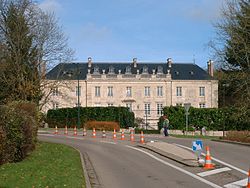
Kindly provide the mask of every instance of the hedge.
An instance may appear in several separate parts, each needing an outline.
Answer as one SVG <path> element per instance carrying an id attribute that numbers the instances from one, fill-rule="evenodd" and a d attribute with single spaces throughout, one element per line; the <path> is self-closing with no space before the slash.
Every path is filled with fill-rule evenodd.
<path id="1" fill-rule="evenodd" d="M 80 107 L 80 115 L 81 127 L 83 127 L 86 122 L 89 121 L 111 121 L 118 122 L 121 128 L 126 128 L 130 127 L 134 125 L 134 113 L 129 111 L 129 109 L 125 107 Z M 56 127 L 62 128 L 65 126 L 72 127 L 77 126 L 78 109 L 79 108 L 76 107 L 72 108 L 64 108 L 54 109 L 48 110 L 47 115 L 46 121 L 49 125 L 49 127 L 53 127 L 58 126 Z"/>
<path id="2" fill-rule="evenodd" d="M 23 103 L 27 108 L 27 109 L 22 110 L 22 104 L 20 103 L 13 103 L 8 106 L 0 106 L 0 164 L 11 162 L 17 162 L 23 160 L 35 147 L 36 138 L 37 132 L 37 122 L 34 117 L 29 114 L 34 110 L 35 112 L 36 108 L 35 105 L 31 103 Z M 29 109 L 32 111 L 25 111 Z"/>
<path id="3" fill-rule="evenodd" d="M 118 132 L 120 129 L 120 127 L 118 123 L 116 122 L 100 121 L 88 121 L 87 123 L 86 121 L 85 128 L 87 129 L 91 129 L 95 128 L 97 130 L 103 131 L 101 130 L 109 131 L 113 131 L 115 128 Z"/>
<path id="4" fill-rule="evenodd" d="M 205 126 L 209 130 L 250 130 L 250 125 L 249 118 L 250 114 L 247 110 L 245 117 L 237 116 L 239 109 L 230 107 L 231 108 L 220 108 L 222 109 L 214 108 L 196 108 L 190 107 L 189 112 L 188 118 L 189 130 L 193 130 L 194 129 L 198 130 Z M 167 115 L 170 122 L 170 129 L 174 129 L 185 130 L 186 123 L 185 111 L 184 107 L 171 106 L 169 107 L 165 107 L 163 111 L 164 111 L 164 115 Z M 162 127 L 162 122 L 163 120 L 161 116 L 158 123 L 158 129 L 160 130 Z"/>

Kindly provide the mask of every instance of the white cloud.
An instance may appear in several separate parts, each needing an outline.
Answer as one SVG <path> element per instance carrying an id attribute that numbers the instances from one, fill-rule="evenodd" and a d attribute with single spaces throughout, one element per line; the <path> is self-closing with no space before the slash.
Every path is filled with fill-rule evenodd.
<path id="1" fill-rule="evenodd" d="M 58 0 L 45 0 L 39 4 L 39 7 L 45 11 L 52 12 L 57 12 L 61 10 L 62 8 L 61 4 L 58 4 L 60 3 L 56 1 Z"/>

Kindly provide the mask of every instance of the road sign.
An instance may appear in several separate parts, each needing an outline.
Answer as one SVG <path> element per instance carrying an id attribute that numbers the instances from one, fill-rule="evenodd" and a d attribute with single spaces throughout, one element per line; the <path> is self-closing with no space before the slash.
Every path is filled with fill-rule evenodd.
<path id="1" fill-rule="evenodd" d="M 203 144 L 201 140 L 195 140 L 197 141 L 193 141 L 192 146 L 192 148 L 194 152 L 199 151 L 201 151 L 203 148 Z"/>
<path id="2" fill-rule="evenodd" d="M 188 112 L 191 105 L 191 103 L 184 103 L 184 107 L 186 112 Z"/>

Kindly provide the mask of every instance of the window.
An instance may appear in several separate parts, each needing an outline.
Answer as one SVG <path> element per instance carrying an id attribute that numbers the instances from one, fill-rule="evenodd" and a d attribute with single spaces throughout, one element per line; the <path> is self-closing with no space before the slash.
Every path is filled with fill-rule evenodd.
<path id="1" fill-rule="evenodd" d="M 158 96 L 162 97 L 163 95 L 163 87 L 162 86 L 158 86 L 157 89 L 157 96 L 160 97 Z"/>
<path id="2" fill-rule="evenodd" d="M 94 69 L 94 74 L 99 74 L 99 67 L 95 66 Z"/>
<path id="3" fill-rule="evenodd" d="M 78 86 L 76 86 L 76 96 L 79 96 L 77 95 L 81 96 L 81 87 L 80 85 L 78 89 Z"/>
<path id="4" fill-rule="evenodd" d="M 199 96 L 205 96 L 205 87 L 199 87 Z"/>
<path id="5" fill-rule="evenodd" d="M 149 67 L 145 66 L 143 68 L 143 74 L 147 74 L 148 72 L 148 68 Z"/>
<path id="6" fill-rule="evenodd" d="M 114 68 L 115 67 L 111 66 L 109 68 L 109 74 L 114 74 L 115 72 L 114 73 Z"/>
<path id="7" fill-rule="evenodd" d="M 108 107 L 112 107 L 113 105 L 113 103 L 108 103 Z"/>
<path id="8" fill-rule="evenodd" d="M 57 102 L 53 102 L 53 109 L 58 109 L 59 108 L 59 104 Z"/>
<path id="9" fill-rule="evenodd" d="M 150 87 L 146 86 L 148 87 L 145 87 L 144 94 L 146 96 L 150 96 Z"/>
<path id="10" fill-rule="evenodd" d="M 176 103 L 176 106 L 183 106 L 183 104 L 181 103 Z"/>
<path id="11" fill-rule="evenodd" d="M 144 106 L 144 111 L 145 115 L 150 115 L 150 103 L 145 103 Z"/>
<path id="12" fill-rule="evenodd" d="M 78 107 L 78 103 L 75 103 L 75 107 Z M 79 108 L 81 105 L 81 103 L 79 103 Z"/>
<path id="13" fill-rule="evenodd" d="M 126 103 L 126 107 L 129 108 L 129 111 L 132 111 L 132 103 Z"/>
<path id="14" fill-rule="evenodd" d="M 111 97 L 113 96 L 113 87 L 112 86 L 108 86 L 108 96 Z"/>
<path id="15" fill-rule="evenodd" d="M 131 68 L 132 67 L 128 66 L 127 65 L 125 74 L 131 74 Z"/>
<path id="16" fill-rule="evenodd" d="M 127 87 L 126 90 L 126 95 L 127 97 L 131 97 L 132 95 L 132 88 L 131 87 Z"/>
<path id="17" fill-rule="evenodd" d="M 177 87 L 176 90 L 176 95 L 178 96 L 182 96 L 182 87 Z"/>
<path id="18" fill-rule="evenodd" d="M 96 86 L 95 89 L 95 95 L 96 97 L 100 97 L 100 86 Z"/>
<path id="19" fill-rule="evenodd" d="M 159 115 L 159 116 L 163 114 L 162 108 L 163 110 L 163 104 L 161 103 L 157 103 L 157 115 Z"/>
<path id="20" fill-rule="evenodd" d="M 53 96 L 59 96 L 59 92 L 58 87 L 54 87 L 56 88 L 53 88 L 52 93 Z"/>
<path id="21" fill-rule="evenodd" d="M 163 74 L 163 67 L 162 66 L 158 66 L 157 70 L 157 74 Z"/>
<path id="22" fill-rule="evenodd" d="M 202 108 L 206 108 L 206 107 L 205 103 L 199 103 L 199 107 Z"/>

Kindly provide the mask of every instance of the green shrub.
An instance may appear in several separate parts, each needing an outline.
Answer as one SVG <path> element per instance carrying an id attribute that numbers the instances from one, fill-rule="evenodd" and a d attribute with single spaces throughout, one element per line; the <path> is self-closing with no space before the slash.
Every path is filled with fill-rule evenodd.
<path id="1" fill-rule="evenodd" d="M 135 134 L 140 134 L 141 132 L 142 130 L 144 134 L 160 134 L 160 130 L 147 130 L 143 129 L 135 128 Z"/>
<path id="2" fill-rule="evenodd" d="M 32 116 L 31 117 L 28 113 L 17 108 L 14 108 L 12 104 L 9 106 L 0 106 L 0 149 L 1 147 L 0 154 L 0 164 L 11 162 L 16 162 L 20 161 L 25 158 L 28 154 L 30 152 L 35 148 L 36 137 L 37 131 L 37 123 Z"/>
<path id="3" fill-rule="evenodd" d="M 118 122 L 121 128 L 127 128 L 133 126 L 134 122 L 134 113 L 130 112 L 129 112 L 128 108 L 122 107 L 80 107 L 80 114 L 81 128 L 88 121 L 111 121 Z M 71 127 L 77 126 L 78 108 L 76 107 L 74 108 L 62 108 L 53 110 L 49 110 L 47 113 L 47 118 L 46 120 L 50 127 L 54 128 L 52 127 L 58 126 L 56 127 L 62 128 L 66 126 Z"/>

